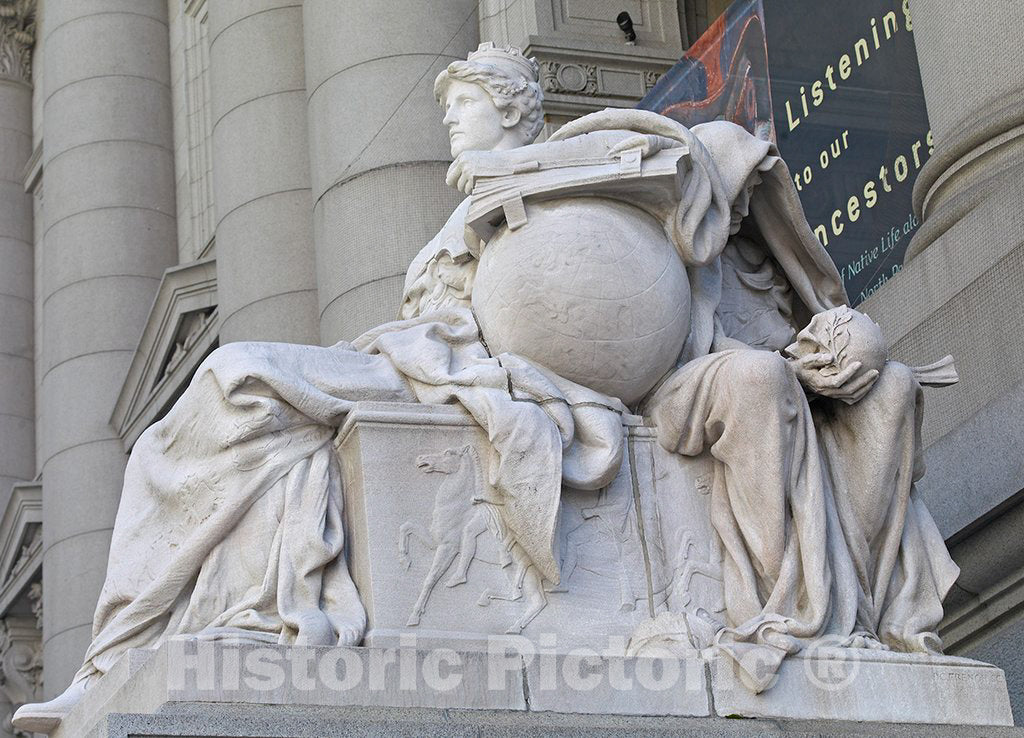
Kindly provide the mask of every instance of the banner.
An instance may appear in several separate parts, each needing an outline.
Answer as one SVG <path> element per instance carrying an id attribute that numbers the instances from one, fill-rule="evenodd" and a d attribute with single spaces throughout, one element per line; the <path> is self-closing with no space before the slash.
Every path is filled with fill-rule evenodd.
<path id="1" fill-rule="evenodd" d="M 919 223 L 911 208 L 913 181 L 934 148 L 922 91 L 908 0 L 859 0 L 855 3 L 817 0 L 736 0 L 672 69 L 664 75 L 637 107 L 662 113 L 689 126 L 717 119 L 732 120 L 756 135 L 776 142 L 790 169 L 810 225 L 835 262 L 853 305 L 861 302 L 901 269 L 905 250 Z"/>

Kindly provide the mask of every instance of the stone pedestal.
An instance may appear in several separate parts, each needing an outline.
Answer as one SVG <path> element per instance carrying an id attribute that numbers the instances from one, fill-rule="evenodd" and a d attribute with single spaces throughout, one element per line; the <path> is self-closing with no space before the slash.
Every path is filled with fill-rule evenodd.
<path id="1" fill-rule="evenodd" d="M 637 424 L 625 426 L 627 452 L 618 475 L 610 486 L 594 493 L 564 488 L 558 541 L 562 580 L 556 585 L 544 583 L 501 545 L 500 500 L 486 483 L 490 455 L 486 435 L 460 407 L 361 403 L 349 415 L 337 438 L 343 473 L 350 568 L 369 614 L 368 646 L 392 646 L 405 634 L 421 642 L 480 649 L 497 636 L 519 635 L 563 654 L 579 646 L 622 654 L 634 627 L 661 612 L 703 609 L 711 619 L 723 611 L 720 558 L 713 546 L 709 520 L 710 460 L 669 454 L 657 444 L 653 428 Z"/>
<path id="2" fill-rule="evenodd" d="M 756 696 L 740 682 L 733 662 L 701 643 L 639 657 L 626 653 L 633 628 L 660 613 L 698 613 L 712 621 L 722 616 L 720 565 L 709 524 L 710 459 L 671 456 L 656 443 L 655 429 L 626 418 L 626 451 L 618 478 L 599 492 L 564 489 L 559 532 L 561 583 L 545 586 L 515 561 L 489 508 L 500 503 L 486 483 L 489 462 L 484 434 L 459 407 L 358 403 L 336 437 L 344 479 L 348 560 L 370 618 L 364 647 L 317 648 L 181 638 L 167 641 L 154 650 L 129 651 L 65 718 L 53 736 L 293 736 L 386 733 L 390 735 L 477 735 L 481 733 L 564 735 L 613 729 L 617 734 L 744 735 L 887 733 L 910 735 L 1022 735 L 1013 725 L 1003 671 L 968 659 L 825 647 L 810 648 L 785 661 L 774 684 Z"/>
<path id="3" fill-rule="evenodd" d="M 304 648 L 175 639 L 154 651 L 131 651 L 93 687 L 54 733 L 54 738 L 149 736 L 275 736 L 296 738 L 313 735 L 478 735 L 483 732 L 512 735 L 578 735 L 585 730 L 614 730 L 616 735 L 782 735 L 791 733 L 823 735 L 1024 736 L 1012 724 L 1003 673 L 994 667 L 953 657 L 890 657 L 871 661 L 830 652 L 793 658 L 784 665 L 778 685 L 755 697 L 733 679 L 728 664 L 711 656 L 686 659 L 623 658 L 614 656 L 516 652 L 497 647 L 490 652 L 415 648 Z M 724 720 L 737 717 L 773 719 L 769 720 Z"/>

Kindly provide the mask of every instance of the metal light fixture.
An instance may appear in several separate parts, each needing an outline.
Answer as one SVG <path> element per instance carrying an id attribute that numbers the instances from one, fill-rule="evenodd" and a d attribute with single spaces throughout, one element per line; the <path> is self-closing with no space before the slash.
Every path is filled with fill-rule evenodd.
<path id="1" fill-rule="evenodd" d="M 633 22 L 629 13 L 625 11 L 621 11 L 618 15 L 616 19 L 617 24 L 624 34 L 626 39 L 626 43 L 631 45 L 635 44 L 636 38 L 636 34 L 633 26 Z"/>

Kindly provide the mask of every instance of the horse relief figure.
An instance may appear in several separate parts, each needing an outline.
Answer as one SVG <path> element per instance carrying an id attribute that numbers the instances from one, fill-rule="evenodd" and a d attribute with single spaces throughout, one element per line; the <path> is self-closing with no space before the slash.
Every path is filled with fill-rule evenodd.
<path id="1" fill-rule="evenodd" d="M 399 534 L 399 559 L 407 571 L 411 565 L 409 542 L 414 535 L 425 547 L 434 550 L 434 556 L 407 625 L 418 626 L 431 593 L 440 579 L 458 558 L 456 569 L 444 586 L 451 588 L 467 582 L 469 567 L 476 555 L 478 537 L 488 529 L 500 540 L 495 504 L 482 497 L 484 482 L 477 453 L 469 444 L 460 448 L 450 448 L 440 453 L 419 455 L 416 460 L 417 467 L 427 474 L 437 474 L 445 476 L 437 490 L 429 529 L 412 519 L 402 524 Z M 507 566 L 512 558 L 502 549 L 502 567 Z"/>
<path id="2" fill-rule="evenodd" d="M 547 604 L 542 582 L 529 559 L 522 551 L 502 521 L 500 501 L 489 495 L 479 456 L 471 444 L 458 448 L 450 448 L 440 453 L 419 455 L 416 460 L 417 466 L 427 474 L 445 475 L 437 490 L 429 529 L 414 520 L 403 522 L 399 532 L 399 559 L 407 570 L 411 565 L 409 541 L 413 537 L 435 552 L 407 625 L 417 626 L 425 612 L 428 601 L 437 583 L 455 562 L 455 570 L 444 585 L 450 588 L 466 583 L 470 566 L 477 555 L 478 537 L 488 530 L 498 544 L 498 564 L 502 570 L 515 563 L 511 576 L 512 585 L 508 593 L 484 589 L 477 604 L 485 607 L 493 600 L 520 601 L 525 589 L 528 605 L 523 614 L 507 629 L 507 633 L 520 633 Z"/>
<path id="3" fill-rule="evenodd" d="M 486 607 L 494 600 L 517 602 L 525 598 L 525 607 L 519 616 L 505 631 L 506 634 L 520 634 L 548 604 L 547 592 L 554 591 L 547 589 L 546 581 L 519 543 L 506 534 L 502 542 L 515 565 L 511 575 L 511 588 L 503 593 L 489 588 L 482 592 L 477 602 L 479 606 Z"/>
<path id="4" fill-rule="evenodd" d="M 699 542 L 693 531 L 682 528 L 678 530 L 668 595 L 677 597 L 680 606 L 687 607 L 694 601 L 693 590 L 693 576 L 700 575 L 719 584 L 724 581 L 722 562 L 721 541 L 715 536 L 711 536 L 709 541 L 705 544 L 706 558 L 702 559 Z M 724 597 L 717 593 L 709 605 L 714 616 L 725 611 Z"/>

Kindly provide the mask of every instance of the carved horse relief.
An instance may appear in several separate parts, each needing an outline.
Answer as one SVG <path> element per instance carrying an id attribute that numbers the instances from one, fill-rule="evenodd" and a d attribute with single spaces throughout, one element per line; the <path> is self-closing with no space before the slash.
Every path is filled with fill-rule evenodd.
<path id="1" fill-rule="evenodd" d="M 451 588 L 467 582 L 470 564 L 477 556 L 477 540 L 482 533 L 488 530 L 499 544 L 499 567 L 505 568 L 514 563 L 511 591 L 502 594 L 488 589 L 481 594 L 478 605 L 487 606 L 491 600 L 519 601 L 526 594 L 527 608 L 506 632 L 520 633 L 547 604 L 542 581 L 536 569 L 509 531 L 502 518 L 500 501 L 487 496 L 488 486 L 485 481 L 477 452 L 470 444 L 435 454 L 425 454 L 417 457 L 416 464 L 424 473 L 445 475 L 437 490 L 429 529 L 417 521 L 406 521 L 399 529 L 399 558 L 406 570 L 410 567 L 409 540 L 414 536 L 427 548 L 433 549 L 434 555 L 407 625 L 418 625 L 437 582 L 455 564 L 455 570 L 444 585 Z"/>
<path id="2" fill-rule="evenodd" d="M 526 596 L 526 607 L 518 619 L 505 630 L 506 634 L 520 634 L 548 604 L 544 582 L 536 567 L 527 558 L 521 546 L 512 541 L 509 550 L 513 561 L 516 565 L 513 574 L 512 588 L 508 592 L 502 593 L 488 588 L 482 592 L 477 604 L 483 607 L 489 606 L 491 600 L 518 601 Z"/>

